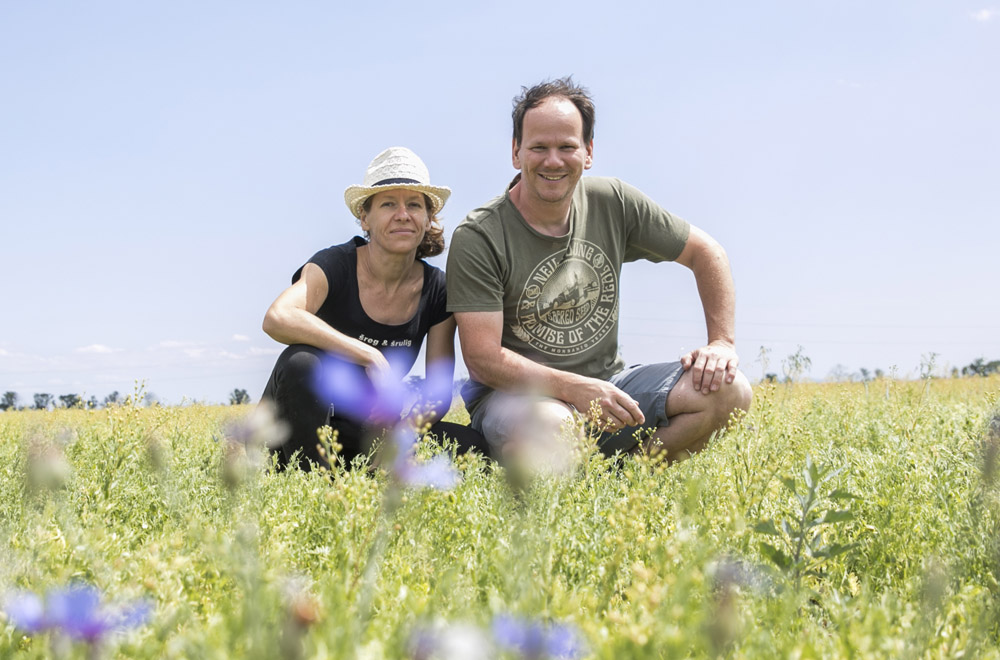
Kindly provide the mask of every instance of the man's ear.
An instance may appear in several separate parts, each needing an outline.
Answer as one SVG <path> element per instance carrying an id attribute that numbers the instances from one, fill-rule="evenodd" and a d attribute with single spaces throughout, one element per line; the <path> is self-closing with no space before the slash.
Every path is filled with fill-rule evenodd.
<path id="1" fill-rule="evenodd" d="M 593 162 L 593 140 L 590 140 L 587 145 L 586 150 L 587 154 L 585 160 L 584 169 L 591 169 Z"/>
<path id="2" fill-rule="evenodd" d="M 361 213 L 359 220 L 361 228 L 365 231 L 369 231 L 369 227 L 367 225 L 367 212 L 362 208 Z"/>
<path id="3" fill-rule="evenodd" d="M 515 169 L 520 170 L 521 166 L 520 160 L 518 154 L 518 150 L 519 152 L 517 141 L 516 139 L 512 139 L 512 164 Z"/>

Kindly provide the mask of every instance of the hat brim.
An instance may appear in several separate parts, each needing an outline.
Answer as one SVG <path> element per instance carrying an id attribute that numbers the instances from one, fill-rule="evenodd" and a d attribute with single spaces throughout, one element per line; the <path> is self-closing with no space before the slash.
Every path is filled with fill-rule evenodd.
<path id="1" fill-rule="evenodd" d="M 345 191 L 344 196 L 345 202 L 354 216 L 360 219 L 362 207 L 366 199 L 380 192 L 398 189 L 412 190 L 427 195 L 432 202 L 431 215 L 438 213 L 444 206 L 451 194 L 450 188 L 446 187 L 412 183 L 400 183 L 374 186 L 351 185 Z"/>

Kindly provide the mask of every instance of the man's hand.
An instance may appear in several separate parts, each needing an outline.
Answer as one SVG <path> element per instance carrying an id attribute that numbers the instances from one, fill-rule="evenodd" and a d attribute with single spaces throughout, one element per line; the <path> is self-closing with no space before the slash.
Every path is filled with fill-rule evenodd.
<path id="1" fill-rule="evenodd" d="M 687 353 L 679 358 L 685 371 L 691 370 L 695 390 L 707 395 L 720 389 L 723 381 L 731 384 L 735 379 L 739 363 L 739 359 L 733 345 L 725 341 L 718 340 L 711 342 L 706 346 Z"/>
<path id="2" fill-rule="evenodd" d="M 585 416 L 589 415 L 591 403 L 596 400 L 600 408 L 600 423 L 609 425 L 605 430 L 613 431 L 630 426 L 638 426 L 645 422 L 644 416 L 636 401 L 623 391 L 608 382 L 597 379 L 581 377 L 582 382 L 574 382 L 568 392 L 564 400 Z"/>
<path id="3" fill-rule="evenodd" d="M 644 424 L 645 418 L 637 403 L 627 394 L 608 382 L 544 366 L 510 350 L 502 347 L 503 311 L 489 312 L 455 312 L 463 355 L 471 377 L 475 380 L 496 390 L 513 393 L 528 393 L 552 398 L 571 406 L 584 416 L 588 416 L 593 400 L 600 406 L 600 423 L 608 424 L 607 429 L 612 430 Z"/>

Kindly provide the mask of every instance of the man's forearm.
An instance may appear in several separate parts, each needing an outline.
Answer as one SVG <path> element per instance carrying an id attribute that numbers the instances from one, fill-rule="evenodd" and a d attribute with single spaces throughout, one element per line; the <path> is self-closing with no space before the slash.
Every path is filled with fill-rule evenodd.
<path id="1" fill-rule="evenodd" d="M 567 401 L 567 391 L 575 380 L 580 380 L 581 376 L 542 365 L 503 347 L 499 347 L 491 356 L 467 355 L 463 344 L 463 355 L 466 355 L 466 364 L 473 379 L 493 389 L 501 391 L 531 393 Z"/>
<path id="2" fill-rule="evenodd" d="M 735 347 L 735 288 L 728 259 L 724 250 L 719 245 L 717 250 L 703 256 L 692 268 L 705 315 L 708 343 L 723 341 Z"/>
<path id="3" fill-rule="evenodd" d="M 735 347 L 735 299 L 731 276 L 727 286 L 720 282 L 704 286 L 699 284 L 699 292 L 704 310 L 709 343 L 723 341 Z"/>

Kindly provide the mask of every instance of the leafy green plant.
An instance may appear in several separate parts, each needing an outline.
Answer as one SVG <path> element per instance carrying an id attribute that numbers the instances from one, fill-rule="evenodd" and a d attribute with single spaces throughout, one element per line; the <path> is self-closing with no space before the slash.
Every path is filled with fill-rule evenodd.
<path id="1" fill-rule="evenodd" d="M 754 531 L 777 539 L 777 545 L 762 540 L 759 546 L 762 553 L 776 566 L 790 576 L 797 591 L 804 576 L 821 577 L 820 569 L 825 562 L 856 547 L 855 543 L 845 544 L 827 541 L 826 533 L 830 526 L 855 520 L 855 514 L 849 509 L 833 508 L 833 504 L 855 499 L 854 495 L 844 489 L 836 489 L 824 494 L 821 488 L 843 472 L 844 468 L 833 469 L 815 463 L 811 456 L 807 456 L 805 467 L 801 470 L 802 486 L 795 478 L 787 477 L 781 479 L 781 483 L 798 504 L 798 510 L 786 517 L 764 519 L 754 526 Z"/>

